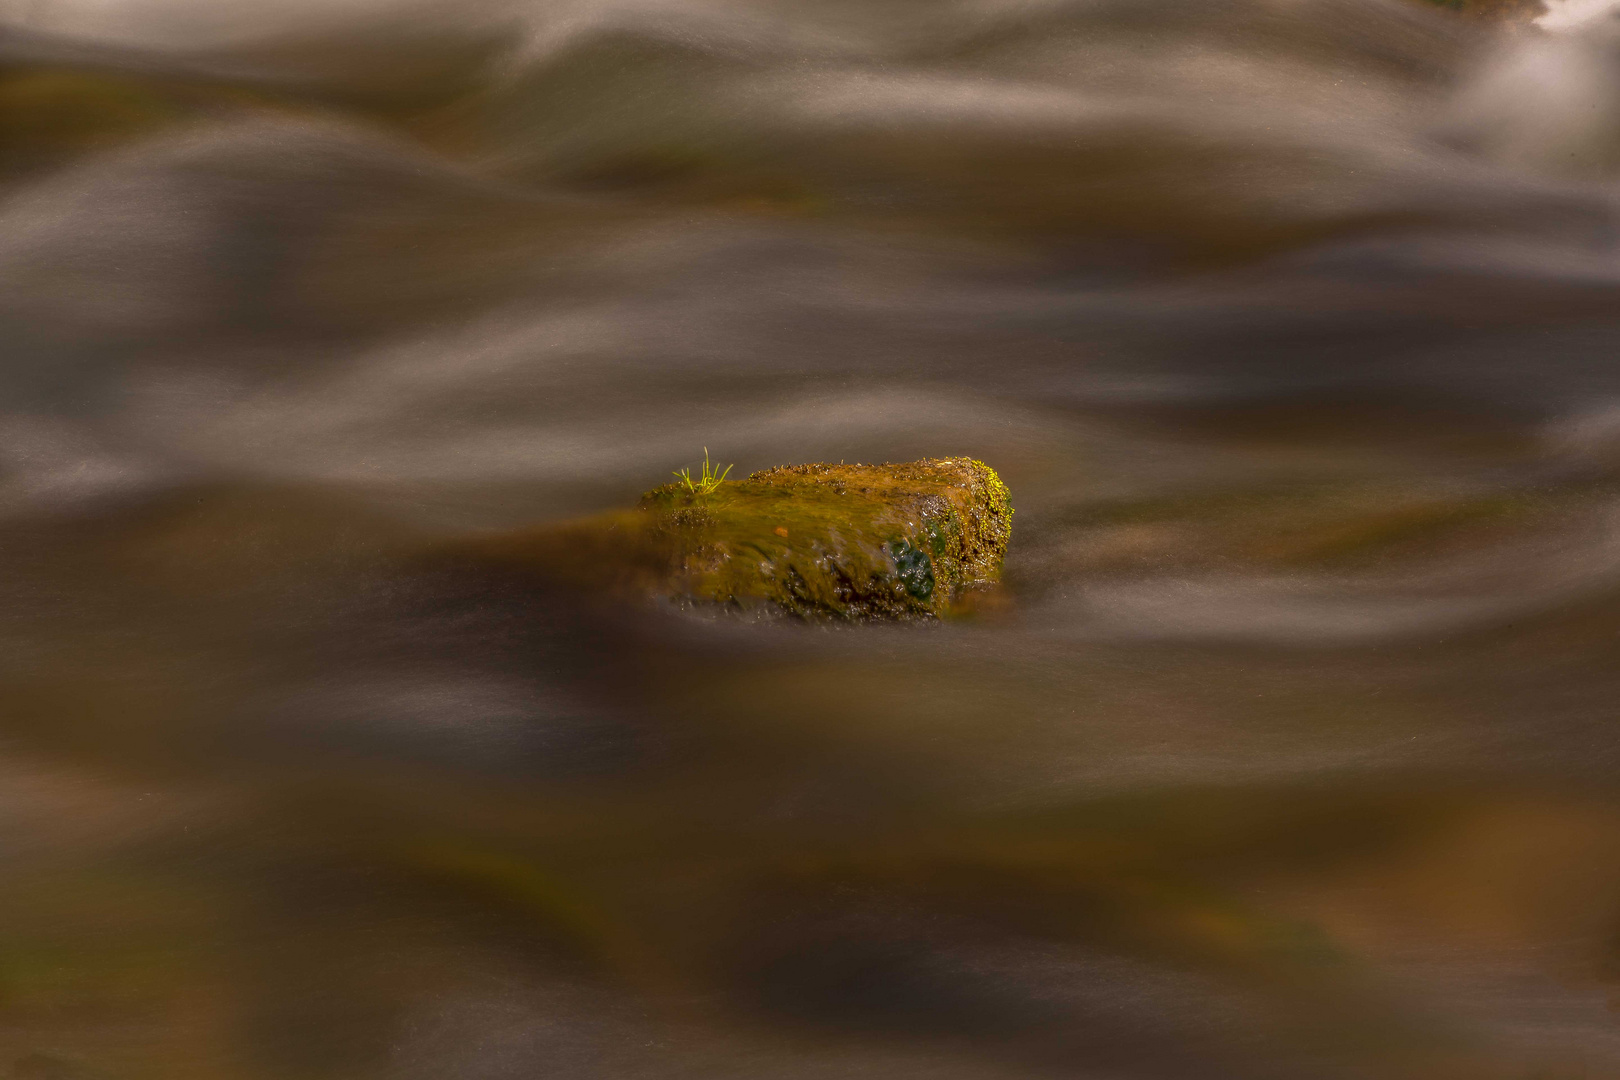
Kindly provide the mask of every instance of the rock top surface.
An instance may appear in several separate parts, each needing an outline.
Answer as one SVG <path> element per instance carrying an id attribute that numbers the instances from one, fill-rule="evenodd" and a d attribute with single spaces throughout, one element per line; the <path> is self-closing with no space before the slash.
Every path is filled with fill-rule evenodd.
<path id="1" fill-rule="evenodd" d="M 823 620 L 907 620 L 939 618 L 958 609 L 964 598 L 996 584 L 1010 536 L 1012 513 L 1008 491 L 992 468 L 970 458 L 938 458 L 898 464 L 802 464 L 764 470 L 700 496 L 675 483 L 645 493 L 636 508 L 479 542 L 479 555 L 560 582 L 623 599 L 652 601 L 676 606 Z"/>

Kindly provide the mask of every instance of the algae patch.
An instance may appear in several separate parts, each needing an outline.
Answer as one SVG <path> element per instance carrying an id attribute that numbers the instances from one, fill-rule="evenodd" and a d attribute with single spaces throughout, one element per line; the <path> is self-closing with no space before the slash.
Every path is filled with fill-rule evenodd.
<path id="1" fill-rule="evenodd" d="M 636 508 L 555 526 L 509 534 L 470 545 L 482 561 L 522 569 L 555 582 L 610 596 L 697 609 L 728 609 L 745 613 L 834 620 L 900 620 L 937 618 L 956 610 L 966 595 L 996 584 L 1011 532 L 1012 509 L 1007 489 L 992 468 L 969 458 L 938 458 L 900 464 L 808 464 L 777 467 L 697 493 L 677 482 L 645 492 Z"/>

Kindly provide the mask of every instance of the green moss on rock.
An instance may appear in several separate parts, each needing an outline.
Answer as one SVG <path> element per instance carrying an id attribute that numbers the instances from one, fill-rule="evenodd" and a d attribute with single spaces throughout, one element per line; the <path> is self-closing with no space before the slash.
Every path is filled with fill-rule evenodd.
<path id="1" fill-rule="evenodd" d="M 937 618 L 950 612 L 967 593 L 996 583 L 1011 532 L 1012 509 L 1007 489 L 990 467 L 968 458 L 946 458 L 887 465 L 812 464 L 777 467 L 722 485 L 705 498 L 672 483 L 645 493 L 636 509 L 503 537 L 478 545 L 483 556 L 532 569 L 547 577 L 619 597 L 698 607 L 831 620 L 900 620 Z"/>

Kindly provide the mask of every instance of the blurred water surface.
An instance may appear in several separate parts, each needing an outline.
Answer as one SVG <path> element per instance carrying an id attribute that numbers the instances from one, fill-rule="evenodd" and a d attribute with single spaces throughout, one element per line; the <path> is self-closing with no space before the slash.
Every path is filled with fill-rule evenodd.
<path id="1" fill-rule="evenodd" d="M 1620 1077 L 1620 26 L 1601 3 L 1563 2 L 1539 29 L 1397 0 L 648 0 L 508 3 L 150 3 L 11 3 L 0 45 L 0 1074 L 21 1078 L 1327 1078 Z M 748 626 L 595 610 L 422 560 L 437 541 L 622 505 L 707 447 L 741 473 L 785 462 L 972 454 L 1002 471 L 1018 508 L 1004 611 L 926 628 Z"/>

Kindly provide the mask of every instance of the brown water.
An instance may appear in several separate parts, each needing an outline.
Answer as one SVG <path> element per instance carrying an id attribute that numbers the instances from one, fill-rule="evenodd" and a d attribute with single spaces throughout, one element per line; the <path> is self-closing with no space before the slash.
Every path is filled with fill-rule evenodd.
<path id="1" fill-rule="evenodd" d="M 1301 1078 L 1620 1078 L 1620 35 L 1568 4 L 1547 34 L 1391 0 L 903 0 L 234 6 L 13 4 L 0 65 L 0 1075 L 37 1080 L 240 1078 Z M 785 462 L 972 454 L 1002 471 L 1018 507 L 1004 610 L 936 628 L 748 626 L 609 612 L 438 569 L 418 555 L 438 540 L 621 505 L 707 448 L 740 473 Z"/>

